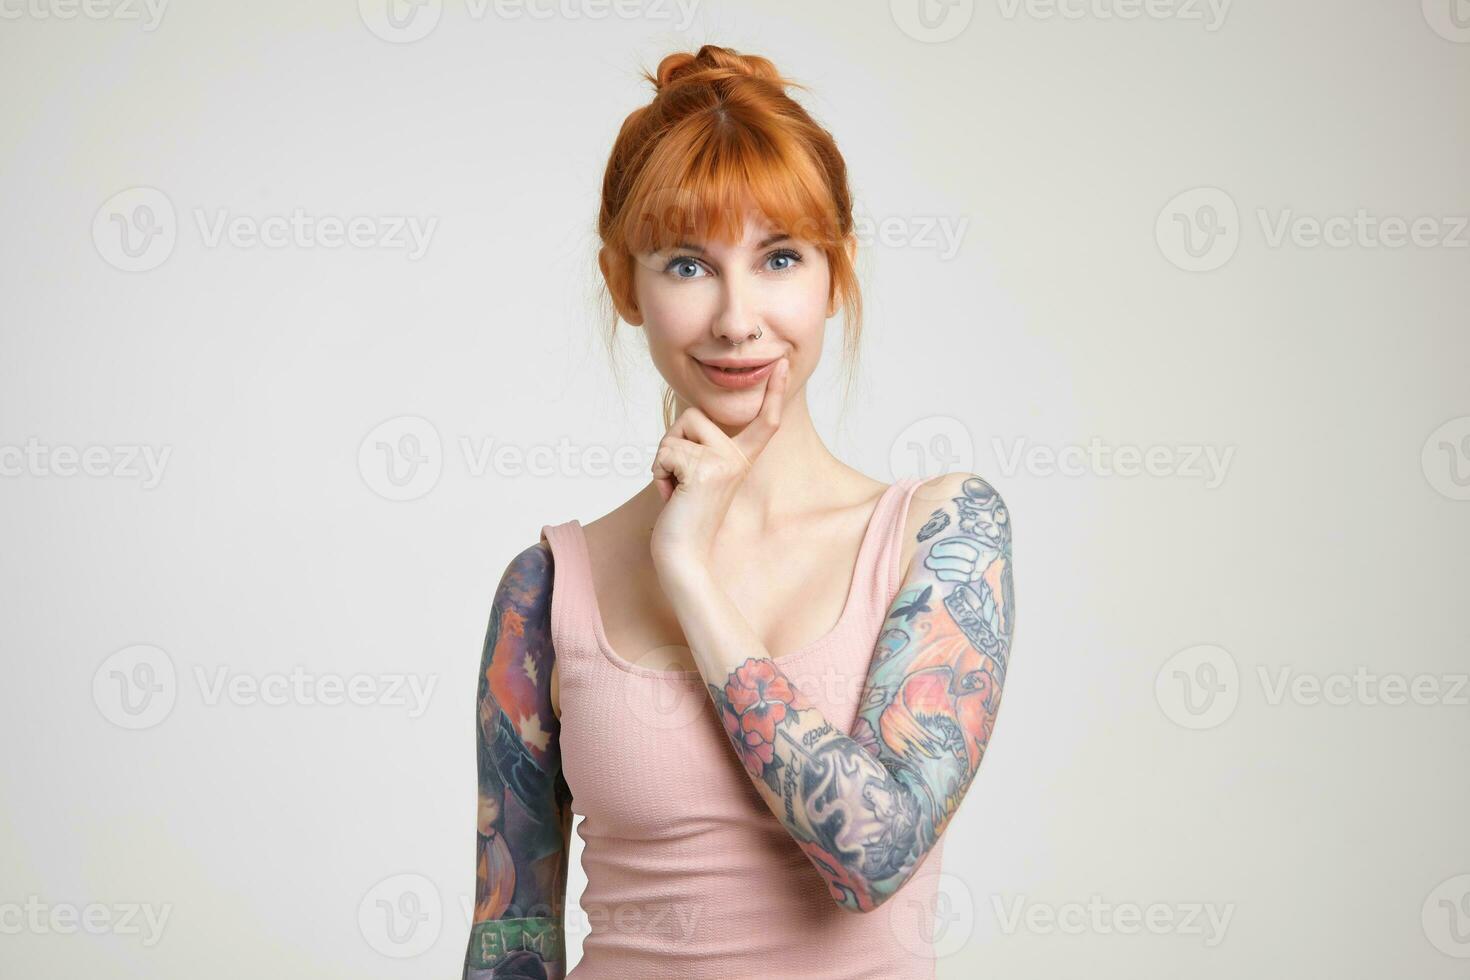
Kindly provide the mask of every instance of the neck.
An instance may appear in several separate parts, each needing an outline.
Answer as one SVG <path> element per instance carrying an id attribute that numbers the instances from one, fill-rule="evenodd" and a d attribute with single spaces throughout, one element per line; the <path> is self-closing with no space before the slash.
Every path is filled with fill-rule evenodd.
<path id="1" fill-rule="evenodd" d="M 789 396 L 783 407 L 780 426 L 757 458 L 730 505 L 724 526 L 760 532 L 797 514 L 808 513 L 830 503 L 834 495 L 847 496 L 841 488 L 855 482 L 863 485 L 855 492 L 862 492 L 871 481 L 861 477 L 832 454 L 817 431 L 809 412 L 804 389 Z M 720 428 L 732 438 L 744 429 L 744 424 L 727 425 L 716 421 Z M 675 404 L 676 413 L 684 410 L 688 405 L 678 398 Z"/>

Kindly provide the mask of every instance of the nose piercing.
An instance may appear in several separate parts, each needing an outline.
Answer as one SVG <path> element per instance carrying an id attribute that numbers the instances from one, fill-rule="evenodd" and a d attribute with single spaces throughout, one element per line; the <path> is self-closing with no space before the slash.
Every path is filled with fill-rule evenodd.
<path id="1" fill-rule="evenodd" d="M 758 327 L 756 333 L 746 338 L 747 340 L 754 339 L 759 339 L 763 333 L 763 329 Z M 746 341 L 730 341 L 734 346 L 739 346 Z"/>

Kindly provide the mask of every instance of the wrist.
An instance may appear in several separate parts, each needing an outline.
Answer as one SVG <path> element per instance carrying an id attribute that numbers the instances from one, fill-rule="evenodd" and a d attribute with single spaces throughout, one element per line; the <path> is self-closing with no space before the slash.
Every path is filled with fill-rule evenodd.
<path id="1" fill-rule="evenodd" d="M 687 593 L 701 590 L 714 580 L 706 562 L 693 554 L 673 554 L 654 558 L 655 566 L 661 584 L 671 600 L 675 598 L 677 593 Z"/>

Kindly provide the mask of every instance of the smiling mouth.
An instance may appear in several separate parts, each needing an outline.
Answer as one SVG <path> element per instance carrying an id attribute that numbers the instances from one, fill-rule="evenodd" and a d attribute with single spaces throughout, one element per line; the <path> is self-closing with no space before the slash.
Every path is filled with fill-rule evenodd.
<path id="1" fill-rule="evenodd" d="M 769 376 L 780 358 L 763 361 L 739 361 L 729 360 L 722 363 L 711 363 L 696 359 L 702 371 L 711 382 L 721 387 L 733 389 L 748 388 L 760 383 L 763 379 Z"/>

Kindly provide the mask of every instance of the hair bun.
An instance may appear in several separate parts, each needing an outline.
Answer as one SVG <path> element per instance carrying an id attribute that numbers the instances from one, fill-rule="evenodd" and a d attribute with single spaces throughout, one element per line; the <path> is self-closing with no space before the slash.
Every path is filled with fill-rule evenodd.
<path id="1" fill-rule="evenodd" d="M 743 76 L 758 78 L 783 88 L 787 83 L 771 61 L 759 56 L 742 54 L 730 48 L 714 45 L 703 45 L 696 53 L 684 52 L 671 53 L 662 59 L 655 75 L 646 75 L 660 93 L 673 86 L 693 80 L 712 82 Z"/>

